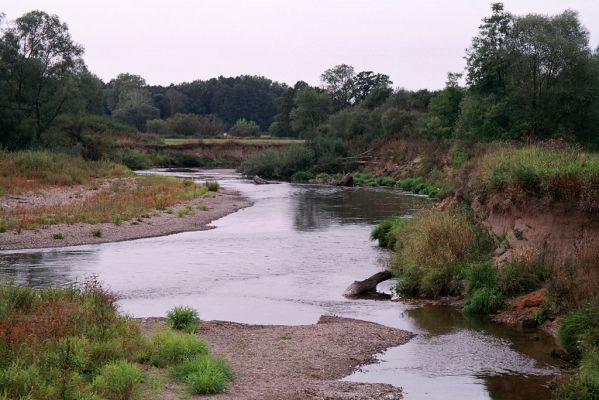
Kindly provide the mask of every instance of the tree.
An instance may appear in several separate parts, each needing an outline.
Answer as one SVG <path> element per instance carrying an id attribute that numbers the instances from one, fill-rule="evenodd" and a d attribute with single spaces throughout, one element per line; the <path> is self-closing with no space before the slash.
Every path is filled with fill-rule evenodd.
<path id="1" fill-rule="evenodd" d="M 83 48 L 72 40 L 67 25 L 61 22 L 58 16 L 39 11 L 32 11 L 19 18 L 3 32 L 0 42 L 0 76 L 3 82 L 1 100 L 3 118 L 0 127 L 4 137 L 10 136 L 14 139 L 20 136 L 17 145 L 25 145 L 29 139 L 39 141 L 42 133 L 49 128 L 58 116 L 66 111 L 66 103 L 76 89 L 76 80 L 75 75 L 85 69 L 82 58 Z"/>
<path id="2" fill-rule="evenodd" d="M 306 87 L 298 92 L 295 97 L 295 107 L 291 114 L 291 120 L 292 128 L 302 137 L 310 137 L 315 135 L 318 127 L 321 123 L 325 122 L 332 109 L 331 99 L 328 93 L 324 92 L 320 92 L 311 87 Z"/>
<path id="3" fill-rule="evenodd" d="M 116 79 L 109 81 L 106 97 L 106 104 L 113 117 L 122 122 L 136 127 L 139 131 L 145 131 L 146 127 L 146 121 L 160 117 L 160 111 L 152 105 L 150 92 L 147 87 L 145 79 L 138 75 L 124 73 L 118 75 Z"/>
<path id="4" fill-rule="evenodd" d="M 352 102 L 357 103 L 363 101 L 374 91 L 378 89 L 380 94 L 382 93 L 390 88 L 393 82 L 390 79 L 388 75 L 376 73 L 376 74 L 372 71 L 362 71 L 353 78 L 352 87 Z"/>
<path id="5" fill-rule="evenodd" d="M 346 64 L 341 64 L 326 70 L 321 76 L 322 83 L 325 90 L 330 93 L 332 104 L 336 111 L 351 105 L 353 103 L 354 89 L 353 85 L 354 83 L 355 71 L 353 67 Z"/>
<path id="6" fill-rule="evenodd" d="M 237 121 L 229 131 L 232 135 L 237 136 L 243 137 L 248 136 L 258 136 L 260 132 L 260 128 L 255 121 L 249 121 L 244 118 L 242 118 Z"/>
<path id="7" fill-rule="evenodd" d="M 465 93 L 465 89 L 459 86 L 459 80 L 462 76 L 461 74 L 449 73 L 445 89 L 437 93 L 431 100 L 428 107 L 428 112 L 427 131 L 437 136 L 448 137 L 453 133 L 456 123 L 459 117 L 461 103 Z"/>

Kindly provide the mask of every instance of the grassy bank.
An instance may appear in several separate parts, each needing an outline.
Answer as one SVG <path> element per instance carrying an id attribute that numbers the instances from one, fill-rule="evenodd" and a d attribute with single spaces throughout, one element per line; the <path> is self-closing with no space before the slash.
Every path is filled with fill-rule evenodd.
<path id="1" fill-rule="evenodd" d="M 58 153 L 54 153 L 46 151 L 28 151 L 10 152 L 0 151 L 0 194 L 18 194 L 26 191 L 39 190 L 54 186 L 70 186 L 84 184 L 89 184 L 98 178 L 119 178 L 131 176 L 131 172 L 125 166 L 105 161 L 87 161 L 80 158 Z"/>
<path id="2" fill-rule="evenodd" d="M 10 195 L 30 193 L 36 198 L 41 197 L 40 201 L 33 201 L 29 204 L 16 203 L 12 206 L 0 209 L 0 231 L 34 229 L 60 223 L 74 224 L 80 222 L 92 224 L 111 222 L 118 224 L 131 219 L 164 211 L 173 206 L 200 197 L 212 196 L 219 187 L 197 186 L 192 181 L 160 176 L 135 176 L 124 166 L 108 162 L 99 162 L 85 161 L 79 158 L 45 152 L 28 151 L 16 153 L 0 153 L 0 161 L 3 167 L 0 184 L 4 194 Z M 50 189 L 54 190 L 50 196 Z"/>
<path id="3" fill-rule="evenodd" d="M 118 313 L 114 294 L 104 289 L 93 279 L 83 284 L 67 288 L 38 290 L 7 284 L 0 285 L 0 398 L 7 399 L 141 399 L 161 399 L 165 381 L 180 382 L 181 390 L 194 394 L 208 394 L 226 391 L 233 374 L 225 361 L 211 356 L 205 343 L 191 334 L 165 330 L 149 338 L 143 335 L 137 322 Z"/>

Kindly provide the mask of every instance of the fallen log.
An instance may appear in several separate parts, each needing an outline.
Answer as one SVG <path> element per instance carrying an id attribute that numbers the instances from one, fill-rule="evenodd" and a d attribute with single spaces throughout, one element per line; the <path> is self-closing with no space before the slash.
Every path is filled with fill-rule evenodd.
<path id="1" fill-rule="evenodd" d="M 337 185 L 340 186 L 348 187 L 353 186 L 353 178 L 352 174 L 348 173 L 349 174 L 344 175 L 338 183 Z"/>
<path id="2" fill-rule="evenodd" d="M 355 297 L 367 293 L 372 293 L 376 292 L 376 288 L 378 284 L 389 279 L 393 278 L 393 274 L 389 271 L 381 271 L 362 281 L 356 281 L 349 286 L 344 292 L 343 295 L 346 297 Z"/>
<path id="3" fill-rule="evenodd" d="M 253 180 L 255 184 L 269 184 L 270 182 L 262 178 L 257 175 L 253 177 Z"/>

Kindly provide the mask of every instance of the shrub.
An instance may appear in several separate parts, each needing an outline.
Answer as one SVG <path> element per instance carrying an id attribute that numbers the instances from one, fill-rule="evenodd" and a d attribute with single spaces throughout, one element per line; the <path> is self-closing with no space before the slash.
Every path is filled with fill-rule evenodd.
<path id="1" fill-rule="evenodd" d="M 580 355 L 584 349 L 584 344 L 590 333 L 599 328 L 599 301 L 571 312 L 565 316 L 561 321 L 558 337 L 559 344 L 567 352 L 574 355 Z"/>
<path id="2" fill-rule="evenodd" d="M 456 208 L 448 210 L 433 210 L 425 211 L 397 226 L 391 231 L 395 239 L 396 256 L 393 266 L 399 278 L 399 287 L 401 291 L 414 295 L 426 295 L 435 297 L 440 295 L 455 294 L 460 293 L 461 266 L 467 263 L 485 260 L 493 248 L 493 243 L 486 230 L 475 223 L 467 213 Z"/>
<path id="3" fill-rule="evenodd" d="M 228 382 L 233 379 L 234 375 L 229 365 L 221 358 L 215 358 L 205 355 L 203 356 L 197 356 L 191 359 L 176 365 L 171 368 L 171 373 L 174 377 L 187 383 L 190 389 L 193 394 L 213 394 L 227 391 L 228 387 Z"/>
<path id="4" fill-rule="evenodd" d="M 235 136 L 258 136 L 260 132 L 260 128 L 257 123 L 253 121 L 249 121 L 243 118 L 237 120 L 233 126 L 229 131 L 229 133 Z"/>
<path id="5" fill-rule="evenodd" d="M 485 287 L 476 289 L 467 300 L 463 308 L 464 312 L 471 314 L 489 314 L 494 313 L 504 307 L 505 299 L 501 292 L 497 289 Z"/>
<path id="6" fill-rule="evenodd" d="M 62 240 L 64 237 L 62 233 L 61 232 L 57 232 L 52 235 L 52 238 L 56 240 Z"/>
<path id="7" fill-rule="evenodd" d="M 100 394 L 110 399 L 121 400 L 129 400 L 137 397 L 137 391 L 144 376 L 141 370 L 136 366 L 126 361 L 120 361 L 112 362 L 104 366 L 94 380 L 93 385 L 96 391 Z"/>
<path id="8" fill-rule="evenodd" d="M 196 333 L 199 323 L 199 318 L 197 310 L 189 307 L 175 307 L 167 313 L 167 318 L 171 327 L 178 330 L 184 330 L 190 333 Z"/>
<path id="9" fill-rule="evenodd" d="M 300 182 L 307 181 L 314 179 L 315 175 L 312 172 L 308 171 L 299 171 L 295 173 L 291 176 L 292 181 Z"/>
<path id="10" fill-rule="evenodd" d="M 93 237 L 97 237 L 98 238 L 102 237 L 103 233 L 101 229 L 97 228 L 95 228 L 91 230 L 90 233 Z"/>
<path id="11" fill-rule="evenodd" d="M 558 388 L 556 399 L 563 400 L 595 400 L 599 398 L 599 349 L 594 349 L 586 353 L 581 363 L 577 374 L 572 377 L 564 384 Z"/>
<path id="12" fill-rule="evenodd" d="M 514 259 L 509 261 L 504 264 L 499 275 L 499 285 L 502 292 L 508 296 L 515 296 L 531 292 L 540 288 L 549 278 L 550 272 L 548 268 L 544 265 L 542 261 L 530 262 L 522 262 Z"/>
<path id="13" fill-rule="evenodd" d="M 258 175 L 267 178 L 283 179 L 290 178 L 296 172 L 309 169 L 313 166 L 314 158 L 314 151 L 303 145 L 292 145 L 279 149 L 268 148 L 262 151 L 249 157 L 241 163 L 238 169 L 244 176 L 251 176 Z"/>
<path id="14" fill-rule="evenodd" d="M 118 162 L 125 165 L 129 168 L 133 170 L 140 170 L 147 169 L 152 167 L 153 163 L 152 159 L 149 154 L 136 149 L 122 149 L 115 152 L 111 155 L 111 159 L 116 162 Z"/>
<path id="15" fill-rule="evenodd" d="M 169 330 L 156 334 L 152 341 L 152 350 L 149 359 L 150 363 L 158 367 L 165 367 L 191 359 L 198 355 L 203 355 L 207 354 L 207 349 L 206 345 L 192 334 L 180 333 L 175 334 Z"/>
<path id="16" fill-rule="evenodd" d="M 118 226 L 122 224 L 123 220 L 123 218 L 119 215 L 117 214 L 112 217 L 112 222 L 116 225 Z"/>
<path id="17" fill-rule="evenodd" d="M 377 240 L 380 247 L 393 249 L 395 242 L 395 235 L 393 230 L 403 223 L 404 223 L 405 219 L 395 218 L 387 218 L 380 223 L 375 227 L 371 233 L 370 238 L 372 240 Z"/>
<path id="18" fill-rule="evenodd" d="M 214 192 L 218 192 L 220 188 L 220 186 L 218 182 L 216 181 L 206 181 L 205 184 L 208 190 L 209 191 Z"/>
<path id="19" fill-rule="evenodd" d="M 497 267 L 490 261 L 469 263 L 462 269 L 462 273 L 465 283 L 465 294 L 469 296 L 479 289 L 486 288 L 492 288 L 496 287 L 497 282 Z"/>

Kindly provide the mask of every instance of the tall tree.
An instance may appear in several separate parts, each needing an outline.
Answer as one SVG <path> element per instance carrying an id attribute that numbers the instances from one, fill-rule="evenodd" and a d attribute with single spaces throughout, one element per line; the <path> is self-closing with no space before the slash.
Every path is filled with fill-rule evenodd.
<path id="1" fill-rule="evenodd" d="M 17 134 L 27 136 L 33 132 L 33 139 L 39 141 L 41 134 L 50 127 L 58 115 L 64 112 L 68 100 L 75 90 L 75 75 L 85 69 L 82 58 L 83 48 L 72 40 L 66 24 L 61 22 L 58 16 L 48 14 L 42 11 L 32 11 L 19 18 L 4 31 L 0 40 L 0 74 L 3 82 L 2 99 L 3 114 L 12 114 L 7 121 L 1 121 L 0 130 L 10 130 L 12 135 Z"/>
<path id="2" fill-rule="evenodd" d="M 328 93 L 324 92 L 320 92 L 311 87 L 306 87 L 298 92 L 295 98 L 295 107 L 291 114 L 292 128 L 302 136 L 307 138 L 314 136 L 319 125 L 326 121 L 331 110 L 331 99 Z"/>
<path id="3" fill-rule="evenodd" d="M 336 111 L 351 105 L 353 103 L 354 89 L 354 82 L 355 72 L 354 67 L 345 64 L 341 64 L 326 70 L 321 76 L 322 83 L 325 90 L 330 93 L 333 106 Z"/>

